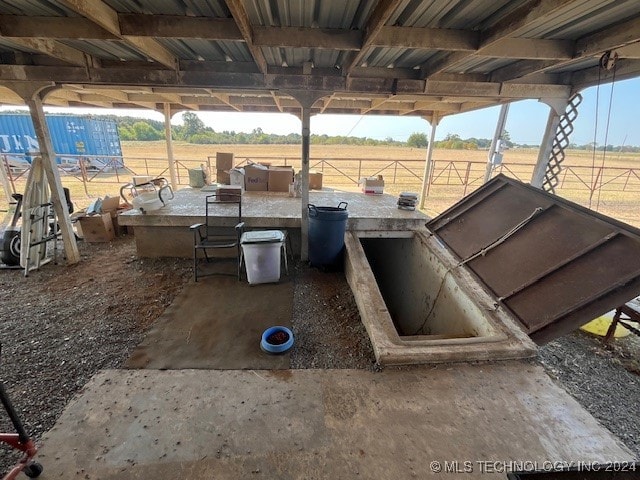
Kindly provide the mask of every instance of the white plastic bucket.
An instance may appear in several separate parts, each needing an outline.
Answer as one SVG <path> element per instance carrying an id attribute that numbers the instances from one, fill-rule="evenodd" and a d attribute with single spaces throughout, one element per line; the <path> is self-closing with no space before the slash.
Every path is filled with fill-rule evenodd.
<path id="1" fill-rule="evenodd" d="M 280 271 L 282 243 L 282 242 L 257 243 L 246 243 L 242 244 L 248 282 L 250 284 L 272 283 L 280 281 Z"/>

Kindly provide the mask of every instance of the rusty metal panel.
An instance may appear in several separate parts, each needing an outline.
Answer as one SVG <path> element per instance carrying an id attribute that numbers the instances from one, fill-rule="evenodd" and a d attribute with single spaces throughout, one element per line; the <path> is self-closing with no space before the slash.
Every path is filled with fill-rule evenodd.
<path id="1" fill-rule="evenodd" d="M 640 295 L 640 230 L 500 174 L 426 225 L 460 261 L 459 265 L 468 268 L 493 295 L 497 305 L 510 311 L 520 322 L 527 333 L 538 343 L 545 343 Z"/>

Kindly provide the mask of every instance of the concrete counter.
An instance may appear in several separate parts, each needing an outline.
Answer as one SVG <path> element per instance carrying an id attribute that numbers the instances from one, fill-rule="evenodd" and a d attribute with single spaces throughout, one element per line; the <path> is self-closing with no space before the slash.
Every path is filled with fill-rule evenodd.
<path id="1" fill-rule="evenodd" d="M 136 239 L 138 255 L 142 257 L 188 257 L 192 255 L 192 237 L 188 226 L 205 221 L 205 197 L 212 193 L 196 189 L 186 188 L 175 192 L 175 198 L 160 210 L 143 214 L 138 210 L 127 211 L 118 217 L 120 225 L 133 227 Z M 396 208 L 397 197 L 390 195 L 366 195 L 355 192 L 331 191 L 312 191 L 310 195 L 310 203 L 319 206 L 336 206 L 341 202 L 347 202 L 349 215 L 347 230 L 397 231 L 422 229 L 429 217 L 418 211 L 407 211 Z M 302 204 L 300 198 L 289 197 L 287 193 L 265 192 L 245 192 L 243 196 L 242 217 L 247 229 L 260 228 L 287 229 L 293 241 L 294 251 L 299 249 Z M 234 216 L 234 207 L 220 203 L 216 216 L 222 222 Z"/>

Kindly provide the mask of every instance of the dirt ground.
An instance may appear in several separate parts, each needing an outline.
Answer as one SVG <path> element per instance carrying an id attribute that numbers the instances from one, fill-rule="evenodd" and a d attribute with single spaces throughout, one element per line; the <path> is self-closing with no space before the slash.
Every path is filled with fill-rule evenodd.
<path id="1" fill-rule="evenodd" d="M 82 261 L 75 266 L 47 265 L 25 278 L 19 270 L 0 270 L 0 340 L 2 344 L 0 376 L 28 432 L 37 439 L 52 426 L 72 397 L 79 392 L 94 373 L 103 368 L 119 368 L 142 339 L 146 330 L 171 302 L 191 276 L 189 259 L 137 259 L 133 237 L 122 237 L 109 244 L 79 244 Z M 617 341 L 613 349 L 604 348 L 600 341 L 582 334 L 571 334 L 543 348 L 540 357 L 547 371 L 596 417 L 640 456 L 640 428 L 635 421 L 639 416 L 640 377 L 637 364 L 640 343 L 628 338 Z M 291 353 L 292 368 L 375 368 L 372 350 L 347 283 L 341 273 L 323 273 L 298 263 L 292 268 L 295 277 L 293 329 L 296 333 L 297 346 Z M 0 472 L 4 471 L 16 457 L 0 447 Z M 6 415 L 0 410 L 0 431 L 13 432 Z"/>

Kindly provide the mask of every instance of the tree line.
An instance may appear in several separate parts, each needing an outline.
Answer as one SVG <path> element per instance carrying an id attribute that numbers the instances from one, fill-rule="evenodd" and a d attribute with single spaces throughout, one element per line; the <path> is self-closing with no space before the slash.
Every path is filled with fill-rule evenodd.
<path id="1" fill-rule="evenodd" d="M 197 144 L 300 144 L 302 139 L 301 135 L 297 133 L 291 133 L 287 135 L 281 135 L 265 133 L 261 128 L 254 128 L 252 132 L 216 131 L 212 128 L 207 126 L 195 113 L 187 112 L 182 114 L 183 125 L 172 125 L 172 139 Z M 427 136 L 423 133 L 415 132 L 410 135 L 406 141 L 395 140 L 390 137 L 382 140 L 365 137 L 319 135 L 313 133 L 310 137 L 311 143 L 319 145 L 404 146 L 415 148 L 426 148 L 428 141 Z M 162 122 L 131 117 L 105 116 L 104 118 L 117 122 L 121 140 L 128 140 L 147 141 L 160 140 L 164 138 L 164 126 Z M 460 149 L 482 149 L 489 148 L 491 140 L 474 138 L 462 139 L 457 135 L 449 134 L 444 140 L 436 142 L 435 146 L 439 148 Z"/>
<path id="2" fill-rule="evenodd" d="M 301 144 L 301 135 L 297 133 L 282 135 L 264 133 L 261 128 L 255 128 L 251 133 L 228 131 L 217 132 L 207 125 L 194 113 L 186 112 L 182 114 L 183 126 L 172 125 L 172 139 L 197 144 Z M 427 134 L 420 132 L 414 132 L 404 141 L 399 141 L 389 137 L 383 140 L 364 137 L 318 135 L 311 134 L 310 143 L 319 145 L 404 146 L 414 148 L 426 148 L 428 144 Z M 121 140 L 151 141 L 164 139 L 164 122 L 130 117 L 124 117 L 110 115 L 97 117 L 117 122 Z M 492 140 L 472 137 L 462 138 L 456 134 L 448 133 L 443 140 L 434 141 L 434 148 L 465 150 L 489 149 Z M 512 141 L 509 132 L 505 131 L 501 138 L 506 148 L 539 148 L 534 144 L 520 144 Z M 640 146 L 622 146 L 606 145 L 606 151 L 631 152 L 640 152 Z M 572 142 L 567 148 L 592 151 L 594 147 L 593 143 L 581 145 Z M 605 146 L 596 144 L 596 150 L 603 151 Z"/>
<path id="3" fill-rule="evenodd" d="M 197 144 L 301 144 L 301 135 L 297 133 L 282 135 L 265 133 L 261 128 L 256 128 L 251 132 L 217 131 L 207 126 L 194 112 L 186 112 L 182 114 L 183 125 L 171 125 L 173 140 Z M 92 115 L 91 117 L 100 120 L 107 120 L 116 122 L 121 141 L 152 141 L 165 139 L 164 122 L 127 116 L 107 115 Z M 316 135 L 312 134 L 310 138 L 311 143 L 319 145 L 402 146 L 414 148 L 426 148 L 428 143 L 427 134 L 420 132 L 413 132 L 404 142 L 389 137 L 383 140 L 364 137 Z M 463 138 L 456 134 L 448 133 L 443 140 L 434 141 L 434 148 L 474 150 L 490 148 L 491 140 L 473 137 Z M 595 149 L 620 152 L 640 152 L 640 146 L 624 145 L 620 146 L 595 144 Z M 536 148 L 540 145 L 519 144 L 512 141 L 509 132 L 505 131 L 502 137 L 503 144 L 509 148 Z M 593 151 L 594 142 L 582 145 L 571 143 L 567 148 Z M 4 112 L 9 113 L 25 114 L 22 110 Z"/>

